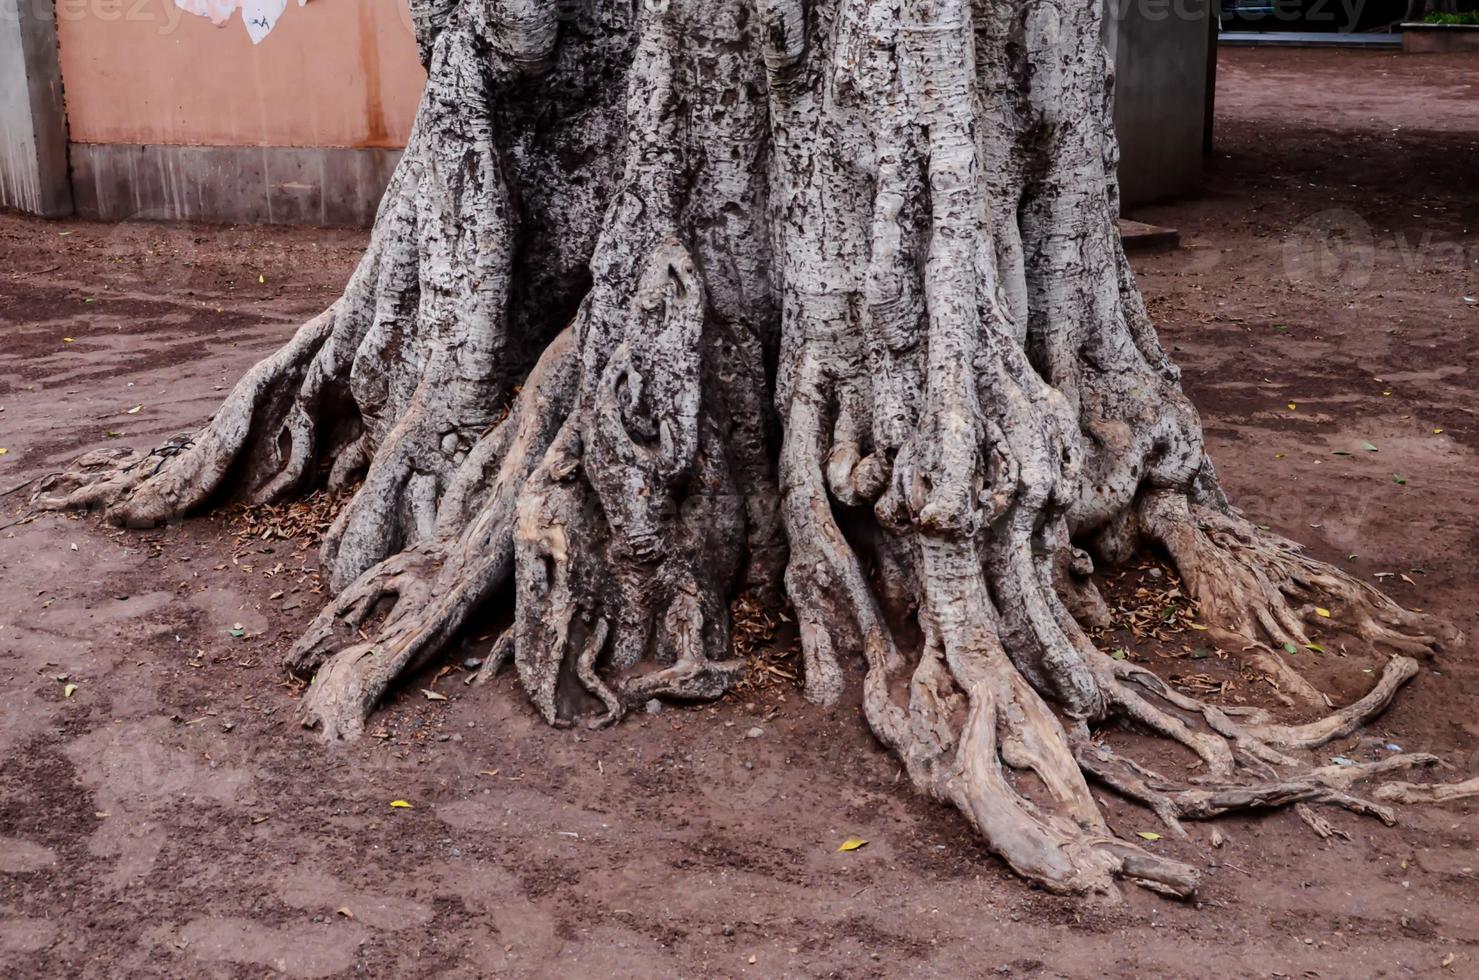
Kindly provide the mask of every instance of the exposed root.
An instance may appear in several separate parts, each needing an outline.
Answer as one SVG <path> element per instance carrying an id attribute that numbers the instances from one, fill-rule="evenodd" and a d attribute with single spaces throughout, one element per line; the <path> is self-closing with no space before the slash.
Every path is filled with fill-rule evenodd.
<path id="1" fill-rule="evenodd" d="M 132 450 L 103 450 L 83 455 L 65 472 L 41 482 L 32 501 L 41 510 L 103 510 L 108 520 L 124 526 L 146 528 L 179 518 L 205 504 L 216 493 L 235 466 L 247 470 L 240 481 L 249 500 L 287 463 L 280 457 L 277 436 L 295 393 L 316 353 L 334 329 L 338 303 L 303 326 L 286 346 L 254 367 L 235 387 L 207 426 L 194 434 L 178 436 L 144 455 Z"/>
<path id="2" fill-rule="evenodd" d="M 568 331 L 545 352 L 508 417 L 483 440 L 502 451 L 495 470 L 484 472 L 488 462 L 481 451 L 473 451 L 464 466 L 475 471 L 486 492 L 478 512 L 459 529 L 402 552 L 373 567 L 343 591 L 321 613 L 286 658 L 288 669 L 314 680 L 300 708 L 304 724 L 320 727 L 326 740 L 361 734 L 366 718 L 394 682 L 443 648 L 476 610 L 512 578 L 516 502 L 537 462 L 542 459 L 573 398 L 576 357 Z M 372 637 L 361 628 L 379 614 Z"/>
<path id="3" fill-rule="evenodd" d="M 583 699 L 594 699 L 602 708 L 587 720 L 596 726 L 616 722 L 630 705 L 655 697 L 711 700 L 734 685 L 745 663 L 731 656 L 727 597 L 739 570 L 733 559 L 743 550 L 744 513 L 727 465 L 725 449 L 701 393 L 704 291 L 688 252 L 670 239 L 653 248 L 624 316 L 626 332 L 653 338 L 650 347 L 619 344 L 520 498 L 516 536 L 518 596 L 515 629 L 515 659 L 524 688 L 547 722 L 564 725 L 582 712 Z M 663 666 L 653 672 L 636 672 L 637 664 L 650 658 Z M 595 668 L 610 643 L 606 680 Z M 606 312 L 589 303 L 582 316 L 596 318 Z M 593 321 L 585 326 L 587 336 L 600 329 Z"/>
<path id="4" fill-rule="evenodd" d="M 1293 808 L 1296 815 L 1318 836 L 1322 839 L 1327 840 L 1338 837 L 1346 841 L 1352 840 L 1350 834 L 1336 827 L 1305 804 L 1297 803 Z"/>
<path id="5" fill-rule="evenodd" d="M 1479 797 L 1479 777 L 1460 782 L 1448 784 L 1417 784 L 1405 782 L 1394 782 L 1382 785 L 1375 790 L 1373 795 L 1379 800 L 1408 804 L 1442 804 Z"/>
<path id="6" fill-rule="evenodd" d="M 1175 834 L 1186 836 L 1180 821 L 1210 819 L 1233 811 L 1287 806 L 1296 803 L 1324 803 L 1394 824 L 1395 816 L 1390 809 L 1345 792 L 1356 783 L 1374 780 L 1388 772 L 1437 764 L 1436 757 L 1422 754 L 1393 755 L 1374 763 L 1313 767 L 1288 753 L 1313 750 L 1354 732 L 1387 708 L 1400 688 L 1418 672 L 1414 660 L 1394 657 L 1370 693 L 1353 704 L 1314 722 L 1294 726 L 1275 724 L 1263 710 L 1219 708 L 1182 695 L 1142 668 L 1104 658 L 1107 668 L 1101 672 L 1114 677 L 1112 699 L 1119 717 L 1134 726 L 1170 739 L 1195 752 L 1207 771 L 1187 783 L 1167 778 L 1088 739 L 1085 731 L 1079 731 L 1073 740 L 1075 756 L 1086 773 L 1126 797 L 1149 807 Z M 1208 731 L 1196 731 L 1187 722 L 1200 716 Z"/>
<path id="7" fill-rule="evenodd" d="M 1306 629 L 1309 624 L 1335 627 L 1376 647 L 1403 654 L 1427 657 L 1461 640 L 1454 630 L 1423 615 L 1405 610 L 1377 590 L 1333 567 L 1306 556 L 1298 545 L 1257 529 L 1239 516 L 1190 503 L 1184 493 L 1148 493 L 1138 508 L 1144 533 L 1167 550 L 1190 594 L 1197 600 L 1203 620 L 1212 626 L 1214 638 L 1242 652 L 1283 689 L 1315 704 L 1329 704 L 1328 698 L 1298 672 L 1286 655 L 1317 646 Z"/>
<path id="8" fill-rule="evenodd" d="M 1057 892 L 1113 894 L 1113 879 L 1123 877 L 1178 897 L 1193 895 L 1199 875 L 1191 867 L 1153 854 L 1110 834 L 1085 784 L 1059 720 L 1008 659 L 987 616 L 980 618 L 985 590 L 979 567 L 958 545 L 942 541 L 923 544 L 931 581 L 943 587 L 932 590 L 924 648 L 906 684 L 898 673 L 899 657 L 887 632 L 871 632 L 866 647 L 870 667 L 864 690 L 864 711 L 875 734 L 899 755 L 916 786 L 958 807 L 997 854 L 1021 874 Z"/>

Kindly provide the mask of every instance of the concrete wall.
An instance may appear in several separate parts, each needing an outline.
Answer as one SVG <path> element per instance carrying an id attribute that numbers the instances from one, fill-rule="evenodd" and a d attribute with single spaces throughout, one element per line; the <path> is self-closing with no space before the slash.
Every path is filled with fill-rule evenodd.
<path id="1" fill-rule="evenodd" d="M 65 113 L 50 0 L 14 0 L 0 4 L 0 206 L 51 216 L 67 215 L 72 209 L 67 170 Z"/>
<path id="2" fill-rule="evenodd" d="M 424 81 L 405 0 L 314 0 L 303 7 L 291 1 L 269 33 L 254 41 L 231 2 L 219 23 L 184 11 L 172 0 L 57 0 L 57 24 L 71 140 L 72 186 L 79 215 L 106 220 L 151 219 L 259 223 L 368 225 L 409 131 Z"/>
<path id="3" fill-rule="evenodd" d="M 1120 184 L 1126 208 L 1194 193 L 1201 188 L 1206 118 L 1210 0 L 1106 0 L 1105 42 L 1116 65 L 1116 125 L 1121 147 Z"/>
<path id="4" fill-rule="evenodd" d="M 103 0 L 58 0 L 58 32 L 72 141 L 81 143 L 146 145 L 395 148 L 403 147 L 424 82 L 405 0 L 314 0 L 303 7 L 291 2 L 270 34 L 254 45 L 237 12 L 217 26 L 207 17 L 185 13 L 171 0 L 113 0 L 125 16 L 107 16 Z"/>

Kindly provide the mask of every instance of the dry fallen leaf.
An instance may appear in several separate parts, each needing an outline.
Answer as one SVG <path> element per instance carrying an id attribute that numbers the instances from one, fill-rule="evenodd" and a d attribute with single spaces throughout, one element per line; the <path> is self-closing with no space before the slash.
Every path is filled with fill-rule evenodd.
<path id="1" fill-rule="evenodd" d="M 143 405 L 137 405 L 127 410 L 125 414 L 133 415 L 138 414 L 141 412 Z"/>
<path id="2" fill-rule="evenodd" d="M 74 683 L 67 683 L 64 688 L 64 697 L 70 699 L 77 690 L 77 685 Z"/>
<path id="3" fill-rule="evenodd" d="M 853 837 L 844 841 L 837 849 L 838 852 L 853 852 L 865 847 L 869 842 L 865 839 Z"/>
<path id="4" fill-rule="evenodd" d="M 1137 832 L 1137 836 L 1147 841 L 1153 842 L 1162 839 L 1161 835 L 1154 832 Z"/>
<path id="5" fill-rule="evenodd" d="M 426 699 L 432 701 L 448 701 L 447 697 L 433 690 L 427 689 L 422 689 L 422 692 Z"/>
<path id="6" fill-rule="evenodd" d="M 348 919 L 353 920 L 355 917 L 352 911 L 347 907 L 341 907 L 336 910 L 338 915 L 342 916 Z"/>

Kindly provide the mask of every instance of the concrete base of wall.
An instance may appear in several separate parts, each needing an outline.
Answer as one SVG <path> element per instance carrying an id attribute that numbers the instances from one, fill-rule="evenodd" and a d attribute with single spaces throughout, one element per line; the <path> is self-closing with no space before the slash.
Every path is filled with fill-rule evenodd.
<path id="1" fill-rule="evenodd" d="M 186 220 L 227 223 L 288 224 L 364 227 L 370 225 L 401 150 L 367 149 L 90 144 L 71 145 L 72 189 L 77 215 L 98 220 Z"/>
<path id="2" fill-rule="evenodd" d="M 1423 54 L 1469 52 L 1479 52 L 1479 26 L 1467 25 L 1433 25 L 1421 23 L 1407 23 L 1402 25 L 1401 43 L 1405 53 Z"/>

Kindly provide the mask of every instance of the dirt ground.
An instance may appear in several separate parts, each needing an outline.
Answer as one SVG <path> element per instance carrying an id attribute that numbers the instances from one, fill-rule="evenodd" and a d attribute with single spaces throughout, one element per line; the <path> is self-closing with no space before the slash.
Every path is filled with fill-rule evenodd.
<path id="1" fill-rule="evenodd" d="M 240 538 L 230 517 L 203 518 L 154 532 L 118 532 L 91 519 L 48 516 L 0 530 L 0 966 L 6 976 L 709 976 L 1308 977 L 1479 976 L 1479 805 L 1404 810 L 1397 828 L 1330 811 L 1351 841 L 1320 842 L 1290 813 L 1219 821 L 1228 843 L 1213 850 L 1210 825 L 1193 826 L 1193 841 L 1150 844 L 1207 869 L 1201 903 L 1186 906 L 1130 887 L 1118 906 L 1056 898 L 1024 886 L 984 851 L 954 812 L 911 793 L 852 705 L 823 712 L 780 683 L 713 707 L 636 715 L 613 731 L 577 734 L 547 730 L 504 678 L 483 689 L 426 673 L 373 720 L 379 736 L 328 750 L 292 724 L 293 693 L 276 661 L 316 608 L 312 550 L 295 541 Z M 1136 214 L 1183 231 L 1183 250 L 1136 257 L 1142 284 L 1201 411 L 1224 482 L 1252 516 L 1369 579 L 1475 635 L 1479 460 L 1475 330 L 1479 330 L 1478 59 L 1234 49 L 1222 55 L 1218 148 L 1204 197 Z M 41 222 L 0 215 L 0 493 L 111 440 L 144 446 L 201 421 L 241 372 L 336 295 L 365 238 L 357 232 Z M 1331 745 L 1330 754 L 1369 759 L 1393 743 L 1479 771 L 1479 657 L 1470 644 L 1433 663 L 1364 737 Z M 1107 814 L 1120 834 L 1157 829 L 1148 813 L 1107 798 Z M 0 527 L 24 515 L 23 489 L 0 499 Z M 1307 656 L 1317 674 L 1341 665 L 1335 650 Z M 852 835 L 870 842 L 853 854 L 836 851 Z"/>

